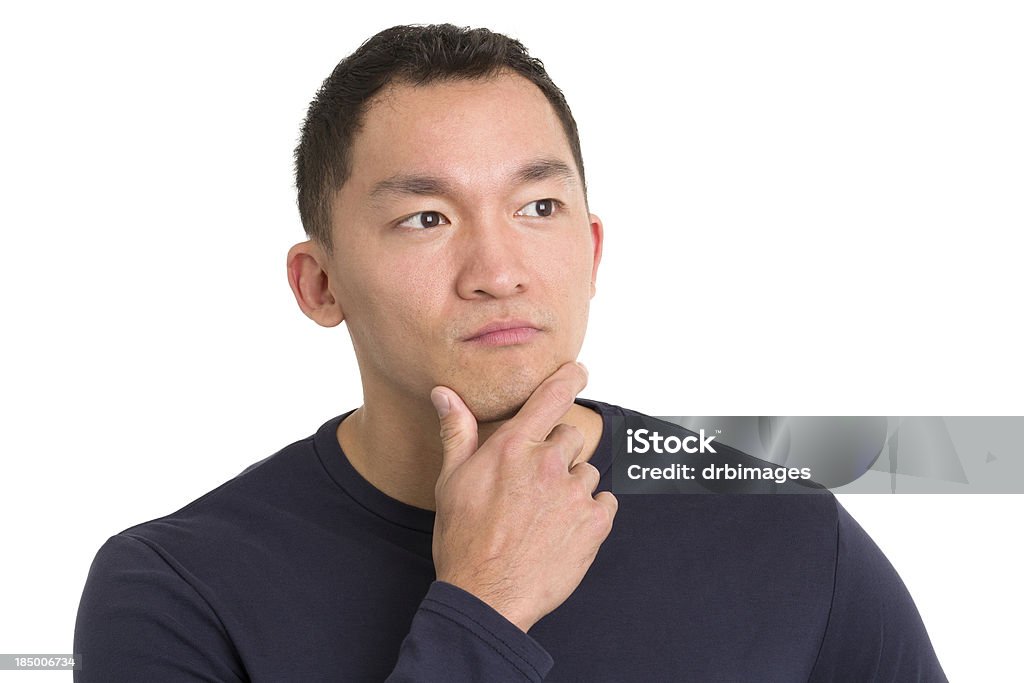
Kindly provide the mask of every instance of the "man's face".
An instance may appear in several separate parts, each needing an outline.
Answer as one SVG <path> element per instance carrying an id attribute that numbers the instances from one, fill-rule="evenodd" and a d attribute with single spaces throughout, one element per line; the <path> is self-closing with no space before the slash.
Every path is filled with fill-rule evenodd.
<path id="1" fill-rule="evenodd" d="M 351 176 L 332 202 L 334 256 L 328 265 L 330 287 L 347 323 L 361 370 L 366 398 L 427 401 L 431 387 L 444 384 L 457 392 L 481 422 L 511 417 L 541 382 L 564 362 L 576 359 L 583 342 L 601 248 L 601 221 L 587 212 L 581 181 L 560 121 L 541 91 L 519 75 L 503 75 L 488 79 L 460 80 L 421 86 L 393 84 L 372 101 L 353 144 Z"/>

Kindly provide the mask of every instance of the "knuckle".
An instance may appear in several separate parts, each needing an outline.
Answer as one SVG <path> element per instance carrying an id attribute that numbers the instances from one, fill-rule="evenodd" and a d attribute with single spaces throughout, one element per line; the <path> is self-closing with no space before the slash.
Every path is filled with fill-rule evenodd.
<path id="1" fill-rule="evenodd" d="M 541 475 L 547 479 L 556 479 L 567 472 L 563 459 L 558 450 L 558 446 L 553 446 L 545 448 L 539 456 L 539 463 L 538 465 Z"/>
<path id="2" fill-rule="evenodd" d="M 596 536 L 601 537 L 607 534 L 610 529 L 611 523 L 610 516 L 605 506 L 600 504 L 596 504 L 590 507 L 587 521 L 590 531 Z"/>
<path id="3" fill-rule="evenodd" d="M 458 433 L 452 425 L 442 424 L 440 432 L 440 437 L 443 444 L 450 444 L 454 445 L 457 441 Z"/>
<path id="4" fill-rule="evenodd" d="M 496 439 L 494 437 L 489 441 L 494 443 L 499 458 L 503 460 L 509 460 L 518 457 L 522 450 L 522 440 L 518 438 L 513 434 L 508 434 Z"/>
<path id="5" fill-rule="evenodd" d="M 572 447 L 574 452 L 577 452 L 581 450 L 585 444 L 585 439 L 583 434 L 579 429 L 574 426 L 569 425 L 565 425 L 564 436 L 568 446 Z"/>
<path id="6" fill-rule="evenodd" d="M 607 504 L 599 503 L 595 506 L 599 509 L 594 514 L 600 522 L 600 527 L 605 535 L 610 532 L 618 507 L 617 499 L 613 495 L 609 493 L 605 496 L 602 492 L 602 496 L 612 504 Z"/>
<path id="7" fill-rule="evenodd" d="M 552 403 L 561 404 L 567 404 L 572 402 L 575 397 L 575 393 L 570 388 L 567 383 L 556 381 L 550 383 L 546 386 L 545 393 L 546 399 Z"/>
<path id="8" fill-rule="evenodd" d="M 585 442 L 582 432 L 574 426 L 562 423 L 555 426 L 549 435 L 548 440 L 550 444 L 560 447 L 565 453 L 575 453 L 581 450 Z"/>
<path id="9" fill-rule="evenodd" d="M 581 483 L 579 477 L 571 476 L 563 485 L 562 489 L 567 497 L 569 504 L 575 507 L 582 508 L 588 505 L 589 494 Z"/>
<path id="10" fill-rule="evenodd" d="M 588 493 L 592 492 L 600 482 L 600 472 L 593 465 L 588 462 L 579 462 L 574 467 L 574 472 L 578 477 L 582 484 L 586 486 Z"/>

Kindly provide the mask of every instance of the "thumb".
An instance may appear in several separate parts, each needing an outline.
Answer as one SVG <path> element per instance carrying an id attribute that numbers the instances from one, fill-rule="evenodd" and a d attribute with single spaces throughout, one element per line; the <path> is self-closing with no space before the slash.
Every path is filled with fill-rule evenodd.
<path id="1" fill-rule="evenodd" d="M 453 390 L 439 385 L 431 391 L 430 397 L 439 418 L 443 455 L 441 475 L 446 477 L 476 452 L 478 445 L 478 429 L 475 417 L 459 396 Z"/>

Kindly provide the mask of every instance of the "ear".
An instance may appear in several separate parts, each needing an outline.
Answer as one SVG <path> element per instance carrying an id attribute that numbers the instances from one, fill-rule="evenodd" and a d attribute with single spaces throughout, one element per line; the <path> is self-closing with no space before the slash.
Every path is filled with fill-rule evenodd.
<path id="1" fill-rule="evenodd" d="M 287 254 L 287 273 L 289 284 L 300 308 L 306 316 L 325 327 L 334 327 L 344 320 L 344 314 L 330 287 L 330 281 L 328 273 L 328 260 L 321 246 L 310 240 L 293 245 Z"/>
<path id="2" fill-rule="evenodd" d="M 589 217 L 591 234 L 593 242 L 593 263 L 591 279 L 591 298 L 596 294 L 596 283 L 598 268 L 602 257 L 603 241 L 603 224 L 600 218 L 596 215 L 591 213 Z"/>

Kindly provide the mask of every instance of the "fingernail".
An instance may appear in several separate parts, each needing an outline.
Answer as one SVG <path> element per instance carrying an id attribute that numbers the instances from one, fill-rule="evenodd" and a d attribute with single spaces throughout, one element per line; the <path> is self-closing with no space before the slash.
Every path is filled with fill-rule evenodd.
<path id="1" fill-rule="evenodd" d="M 589 376 L 589 371 L 585 365 L 581 362 L 577 361 L 577 364 L 582 368 L 585 373 Z"/>
<path id="2" fill-rule="evenodd" d="M 431 391 L 430 398 L 432 403 L 440 418 L 444 418 L 450 411 L 451 406 L 450 401 L 446 393 L 445 393 L 436 389 Z"/>

